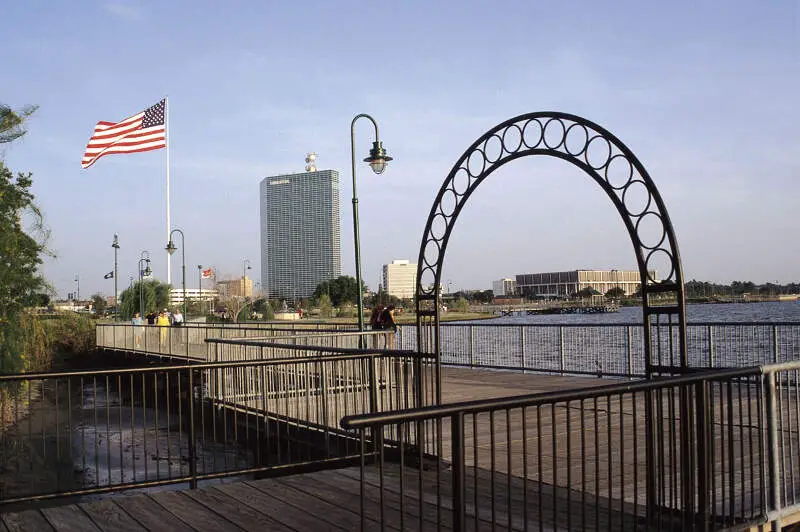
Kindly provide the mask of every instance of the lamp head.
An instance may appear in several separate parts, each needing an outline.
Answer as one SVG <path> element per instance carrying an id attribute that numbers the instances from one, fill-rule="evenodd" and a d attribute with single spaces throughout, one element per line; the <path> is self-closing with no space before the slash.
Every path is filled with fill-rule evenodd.
<path id="1" fill-rule="evenodd" d="M 144 271 L 145 275 L 143 276 L 148 277 L 152 274 L 152 271 L 149 264 L 150 262 L 148 259 L 146 267 Z"/>
<path id="2" fill-rule="evenodd" d="M 169 255 L 172 255 L 177 249 L 172 239 L 170 239 L 166 247 L 167 248 L 165 248 Z"/>
<path id="3" fill-rule="evenodd" d="M 113 242 L 111 247 L 113 248 L 117 248 L 118 249 L 120 247 L 117 233 L 115 233 L 114 236 Z"/>
<path id="4" fill-rule="evenodd" d="M 368 163 L 375 174 L 381 174 L 385 170 L 387 163 L 394 159 L 388 155 L 382 145 L 382 142 L 377 140 L 373 143 L 373 147 L 370 151 L 370 156 L 363 160 Z"/>

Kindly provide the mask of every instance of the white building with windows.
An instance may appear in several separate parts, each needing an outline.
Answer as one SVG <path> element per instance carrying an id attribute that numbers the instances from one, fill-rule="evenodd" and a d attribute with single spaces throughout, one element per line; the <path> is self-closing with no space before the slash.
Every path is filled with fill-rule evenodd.
<path id="1" fill-rule="evenodd" d="M 495 297 L 515 295 L 516 287 L 516 280 L 508 278 L 504 278 L 492 282 L 492 290 Z"/>
<path id="2" fill-rule="evenodd" d="M 417 263 L 412 263 L 408 260 L 393 260 L 391 264 L 387 264 L 383 265 L 382 280 L 383 289 L 390 295 L 403 299 L 409 299 L 414 297 L 416 285 L 417 269 Z"/>
<path id="3" fill-rule="evenodd" d="M 187 303 L 193 301 L 213 302 L 219 295 L 217 290 L 213 289 L 202 289 L 186 288 L 186 295 Z M 184 291 L 180 288 L 172 288 L 170 291 L 170 305 L 181 305 L 183 302 Z"/>

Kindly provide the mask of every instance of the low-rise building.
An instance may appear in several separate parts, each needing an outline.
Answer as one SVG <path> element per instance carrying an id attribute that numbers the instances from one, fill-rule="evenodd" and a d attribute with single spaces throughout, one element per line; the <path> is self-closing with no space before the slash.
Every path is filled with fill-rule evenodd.
<path id="1" fill-rule="evenodd" d="M 557 298 L 562 299 L 570 297 L 586 288 L 591 288 L 602 294 L 613 288 L 621 288 L 626 295 L 632 295 L 638 291 L 642 282 L 639 271 L 611 270 L 575 270 L 573 271 L 536 273 L 516 275 L 516 281 L 518 293 L 523 296 L 530 298 Z M 653 280 L 657 280 L 657 274 L 654 270 L 648 273 Z"/>

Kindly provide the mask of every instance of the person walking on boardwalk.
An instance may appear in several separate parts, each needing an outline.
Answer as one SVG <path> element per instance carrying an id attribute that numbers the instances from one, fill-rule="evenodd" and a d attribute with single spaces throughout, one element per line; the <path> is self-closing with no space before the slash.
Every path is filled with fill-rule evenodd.
<path id="1" fill-rule="evenodd" d="M 387 331 L 386 338 L 386 349 L 394 349 L 395 334 L 397 330 L 394 314 L 395 306 L 390 305 L 383 309 L 378 319 L 378 324 L 380 329 Z"/>
<path id="2" fill-rule="evenodd" d="M 139 312 L 135 312 L 131 322 L 134 327 L 135 346 L 140 348 L 142 335 L 144 331 L 144 321 Z"/>
<path id="3" fill-rule="evenodd" d="M 156 323 L 159 328 L 160 336 L 160 346 L 164 347 L 166 343 L 168 331 L 168 327 L 170 326 L 170 320 L 166 309 L 163 309 L 158 316 Z"/>

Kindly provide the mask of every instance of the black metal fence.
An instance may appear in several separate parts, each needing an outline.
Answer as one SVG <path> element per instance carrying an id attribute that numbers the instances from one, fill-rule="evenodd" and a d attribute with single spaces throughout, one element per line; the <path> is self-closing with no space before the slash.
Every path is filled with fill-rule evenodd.
<path id="1" fill-rule="evenodd" d="M 303 466 L 325 467 L 357 458 L 360 449 L 354 438 L 339 427 L 339 419 L 348 415 L 420 406 L 414 383 L 421 381 L 422 360 L 416 353 L 354 350 L 312 355 L 297 347 L 304 355 L 292 358 L 161 366 L 157 367 L 0 375 L 0 504 L 178 483 L 196 485 L 198 481 Z"/>
<path id="2" fill-rule="evenodd" d="M 800 505 L 800 388 L 800 361 L 779 365 L 720 371 L 576 391 L 540 394 L 346 417 L 341 423 L 345 429 L 358 431 L 361 442 L 362 519 L 367 512 L 385 523 L 389 514 L 400 520 L 400 527 L 474 529 L 498 526 L 521 530 L 590 529 L 726 529 L 778 517 L 787 508 Z M 435 436 L 435 452 L 429 455 L 410 434 L 425 432 Z M 384 436 L 388 428 L 398 439 L 390 440 Z"/>

